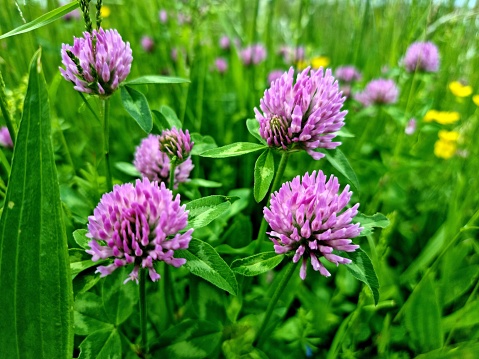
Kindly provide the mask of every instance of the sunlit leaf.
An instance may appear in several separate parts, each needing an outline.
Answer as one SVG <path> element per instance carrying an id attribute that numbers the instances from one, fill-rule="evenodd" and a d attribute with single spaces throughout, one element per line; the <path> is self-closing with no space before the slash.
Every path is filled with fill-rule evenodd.
<path id="1" fill-rule="evenodd" d="M 242 275 L 247 276 L 256 276 L 263 273 L 267 272 L 275 267 L 280 264 L 284 257 L 284 255 L 279 255 L 273 251 L 274 252 L 265 252 L 254 255 L 249 257 L 236 260 L 231 264 L 231 269 L 235 272 Z"/>
<path id="2" fill-rule="evenodd" d="M 259 156 L 255 164 L 254 171 L 254 196 L 257 203 L 264 199 L 270 187 L 274 177 L 274 159 L 273 154 L 271 149 L 268 149 Z"/>
<path id="3" fill-rule="evenodd" d="M 125 109 L 130 115 L 138 124 L 142 130 L 146 132 L 147 134 L 151 132 L 153 126 L 153 122 L 148 102 L 145 96 L 140 92 L 128 86 L 121 86 L 121 97 L 123 105 Z"/>
<path id="4" fill-rule="evenodd" d="M 341 255 L 352 260 L 352 263 L 346 265 L 346 267 L 353 276 L 367 285 L 371 291 L 373 295 L 374 301 L 376 305 L 379 301 L 379 282 L 375 271 L 371 261 L 367 254 L 361 249 L 357 249 L 356 251 L 352 252 L 342 252 Z"/>
<path id="5" fill-rule="evenodd" d="M 253 143 L 245 142 L 237 142 L 222 147 L 211 149 L 201 153 L 200 156 L 204 157 L 219 158 L 223 158 L 239 156 L 250 153 L 258 151 L 267 148 L 267 146 Z"/>

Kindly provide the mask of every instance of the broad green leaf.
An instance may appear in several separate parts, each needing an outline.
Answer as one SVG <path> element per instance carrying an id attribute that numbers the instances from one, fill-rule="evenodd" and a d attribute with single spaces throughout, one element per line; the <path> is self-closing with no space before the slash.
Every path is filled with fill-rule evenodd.
<path id="1" fill-rule="evenodd" d="M 479 313 L 479 301 L 475 300 L 468 303 L 461 308 L 449 315 L 441 319 L 443 329 L 446 333 L 454 329 L 461 329 L 470 328 L 479 324 L 479 315 L 476 314 Z"/>
<path id="2" fill-rule="evenodd" d="M 373 233 L 373 228 L 377 227 L 382 228 L 386 228 L 390 223 L 389 219 L 381 213 L 377 213 L 371 216 L 368 216 L 361 213 L 358 213 L 353 220 L 354 223 L 359 223 L 363 229 L 361 232 L 360 236 L 365 236 L 369 235 Z"/>
<path id="3" fill-rule="evenodd" d="M 116 162 L 114 165 L 117 169 L 126 174 L 133 177 L 141 177 L 141 175 L 140 173 L 133 164 L 126 162 Z"/>
<path id="4" fill-rule="evenodd" d="M 171 108 L 168 106 L 164 105 L 160 107 L 160 112 L 164 117 L 169 125 L 169 129 L 173 128 L 174 127 L 178 129 L 182 129 L 182 124 L 177 115 L 175 111 Z"/>
<path id="5" fill-rule="evenodd" d="M 200 156 L 204 157 L 217 158 L 224 158 L 238 156 L 265 149 L 268 147 L 266 146 L 248 142 L 237 142 L 222 147 L 211 149 L 201 153 Z"/>
<path id="6" fill-rule="evenodd" d="M 249 245 L 253 242 L 253 225 L 250 216 L 245 215 L 241 213 L 233 215 L 233 221 L 223 233 L 220 238 L 219 243 L 224 243 L 232 245 L 236 248 L 240 248 Z"/>
<path id="7" fill-rule="evenodd" d="M 108 329 L 104 329 L 92 333 L 84 339 L 80 346 L 80 354 L 78 359 L 122 359 L 122 345 L 120 336 L 117 329 L 110 330 Z"/>
<path id="8" fill-rule="evenodd" d="M 91 238 L 86 237 L 86 233 L 89 231 L 85 229 L 79 229 L 73 232 L 73 237 L 75 241 L 81 248 L 86 249 L 90 249 L 89 245 L 88 244 L 91 240 Z"/>
<path id="9" fill-rule="evenodd" d="M 233 295 L 236 295 L 238 290 L 236 278 L 234 274 L 224 260 L 219 255 L 211 245 L 198 239 L 192 238 L 187 250 L 177 250 L 175 253 L 175 257 L 180 258 L 184 258 L 187 260 L 185 267 L 192 273 L 206 280 Z"/>
<path id="10" fill-rule="evenodd" d="M 225 307 L 227 303 L 226 299 L 227 295 L 226 293 L 217 287 L 205 281 L 199 280 L 190 282 L 190 286 L 191 306 L 198 319 L 203 320 L 207 320 L 211 322 L 215 322 L 224 323 L 226 320 L 226 314 Z"/>
<path id="11" fill-rule="evenodd" d="M 231 207 L 231 203 L 237 198 L 217 195 L 205 197 L 190 202 L 186 204 L 186 210 L 188 210 L 188 224 L 187 229 L 192 228 L 199 228 L 204 227 L 223 214 Z"/>
<path id="12" fill-rule="evenodd" d="M 118 325 L 125 321 L 136 309 L 135 306 L 138 300 L 138 285 L 134 282 L 128 282 L 124 284 L 124 282 L 127 278 L 129 273 L 133 269 L 133 265 L 119 268 L 108 276 L 104 278 L 102 288 L 102 299 L 105 311 L 109 320 L 113 324 Z"/>
<path id="13" fill-rule="evenodd" d="M 160 337 L 158 343 L 152 346 L 151 351 L 153 357 L 158 358 L 193 359 L 198 359 L 207 358 L 220 344 L 222 336 L 222 326 L 218 323 L 212 323 L 207 321 L 187 319 L 163 333 Z"/>
<path id="14" fill-rule="evenodd" d="M 172 84 L 185 83 L 189 83 L 192 82 L 188 79 L 181 78 L 177 77 L 172 77 L 156 75 L 146 75 L 126 82 L 122 84 L 125 85 L 135 85 L 158 84 Z"/>
<path id="15" fill-rule="evenodd" d="M 435 285 L 430 276 L 426 277 L 415 288 L 408 301 L 408 307 L 404 314 L 406 327 L 411 334 L 411 338 L 418 352 L 422 353 L 442 347 L 443 343 L 443 334 L 441 322 L 441 309 L 439 306 L 435 291 Z"/>
<path id="16" fill-rule="evenodd" d="M 214 149 L 212 148 L 217 148 L 217 145 L 213 137 L 207 135 L 203 136 L 197 133 L 193 133 L 190 135 L 191 139 L 194 143 L 194 145 L 191 152 L 191 155 L 198 155 L 207 150 Z"/>
<path id="17" fill-rule="evenodd" d="M 130 115 L 147 134 L 151 132 L 153 126 L 153 122 L 147 99 L 142 93 L 128 86 L 121 86 L 121 97 L 123 105 L 125 109 Z"/>
<path id="18" fill-rule="evenodd" d="M 354 186 L 357 191 L 359 191 L 359 182 L 356 175 L 349 162 L 343 153 L 338 149 L 333 150 L 325 152 L 326 158 L 331 165 L 343 175 L 347 178 L 350 183 Z"/>
<path id="19" fill-rule="evenodd" d="M 215 248 L 217 252 L 222 254 L 239 255 L 251 255 L 253 254 L 256 247 L 256 242 L 251 241 L 247 246 L 240 248 L 234 248 L 231 246 L 227 244 L 222 244 L 215 247 Z"/>
<path id="20" fill-rule="evenodd" d="M 285 255 L 278 255 L 273 251 L 271 252 L 265 252 L 261 253 L 245 258 L 235 260 L 231 265 L 231 269 L 236 273 L 246 276 L 256 276 L 269 271 L 279 265 L 283 259 Z"/>
<path id="21" fill-rule="evenodd" d="M 371 261 L 367 254 L 363 250 L 359 248 L 354 252 L 341 252 L 341 256 L 351 259 L 352 263 L 346 265 L 346 267 L 355 278 L 361 281 L 367 285 L 370 289 L 373 295 L 375 305 L 377 305 L 379 300 L 379 284 L 377 276 Z"/>
<path id="22" fill-rule="evenodd" d="M 70 358 L 73 348 L 73 297 L 66 237 L 52 143 L 48 92 L 40 61 L 41 52 L 37 50 L 30 65 L 29 79 L 22 117 L 13 156 L 12 170 L 5 200 L 5 204 L 0 221 L 0 287 L 2 291 L 0 298 L 0 358 Z"/>
<path id="23" fill-rule="evenodd" d="M 413 359 L 472 359 L 476 358 L 479 351 L 479 343 L 475 342 L 471 340 L 472 341 L 463 342 L 452 345 L 448 347 L 444 347 L 417 356 Z"/>
<path id="24" fill-rule="evenodd" d="M 63 17 L 66 14 L 74 10 L 79 7 L 79 3 L 76 0 L 70 3 L 53 10 L 47 13 L 28 23 L 22 25 L 0 36 L 0 40 L 9 37 L 17 35 L 31 31 L 47 25 L 56 20 Z"/>
<path id="25" fill-rule="evenodd" d="M 95 274 L 95 268 L 91 268 L 82 272 L 75 277 L 72 282 L 73 284 L 73 290 L 75 298 L 80 294 L 85 293 L 99 282 L 101 278 L 96 272 Z"/>
<path id="26" fill-rule="evenodd" d="M 189 181 L 188 180 L 188 184 L 196 187 L 213 188 L 217 188 L 222 187 L 222 183 L 208 180 L 203 179 L 199 178 L 196 178 Z"/>
<path id="27" fill-rule="evenodd" d="M 262 144 L 267 145 L 266 141 L 262 138 L 259 132 L 259 128 L 260 126 L 258 120 L 254 119 L 248 119 L 247 118 L 246 123 L 247 128 L 251 135 L 252 135 L 262 143 Z"/>
<path id="28" fill-rule="evenodd" d="M 88 260 L 84 261 L 74 262 L 70 264 L 70 268 L 72 276 L 73 280 L 78 274 L 87 269 L 92 267 L 96 267 L 102 263 L 100 262 L 94 262 L 90 260 Z"/>
<path id="29" fill-rule="evenodd" d="M 273 153 L 271 149 L 267 149 L 259 156 L 255 164 L 254 171 L 254 196 L 257 203 L 264 199 L 271 185 L 271 183 L 274 177 L 274 158 Z"/>
<path id="30" fill-rule="evenodd" d="M 109 322 L 100 297 L 91 292 L 85 292 L 87 293 L 80 294 L 76 297 L 74 307 L 74 328 L 75 334 L 87 336 L 89 334 L 99 330 L 114 330 L 114 325 Z"/>

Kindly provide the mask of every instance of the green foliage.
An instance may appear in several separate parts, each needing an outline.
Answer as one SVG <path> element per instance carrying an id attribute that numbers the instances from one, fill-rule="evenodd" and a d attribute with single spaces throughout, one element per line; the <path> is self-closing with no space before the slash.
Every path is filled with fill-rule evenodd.
<path id="1" fill-rule="evenodd" d="M 284 255 L 278 255 L 274 252 L 264 252 L 252 256 L 236 260 L 231 264 L 231 269 L 235 272 L 242 275 L 247 276 L 256 276 L 263 273 L 273 269 L 280 264 L 284 257 Z"/>
<path id="2" fill-rule="evenodd" d="M 254 173 L 254 195 L 256 202 L 260 202 L 267 194 L 273 180 L 274 176 L 274 162 L 273 151 L 269 149 L 263 152 L 258 158 L 255 164 Z"/>
<path id="3" fill-rule="evenodd" d="M 151 132 L 153 126 L 153 122 L 148 102 L 145 96 L 140 92 L 126 85 L 121 87 L 121 97 L 123 105 L 125 109 L 138 124 L 147 134 Z"/>

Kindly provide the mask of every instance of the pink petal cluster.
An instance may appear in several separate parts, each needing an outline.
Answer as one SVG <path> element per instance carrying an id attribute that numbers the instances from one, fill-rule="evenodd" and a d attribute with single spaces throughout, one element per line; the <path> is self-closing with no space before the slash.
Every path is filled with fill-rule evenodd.
<path id="1" fill-rule="evenodd" d="M 341 66 L 337 68 L 335 72 L 335 76 L 340 82 L 349 83 L 360 80 L 362 76 L 358 69 L 356 67 L 349 65 L 345 66 Z"/>
<path id="2" fill-rule="evenodd" d="M 242 61 L 245 66 L 252 65 L 256 65 L 262 62 L 266 59 L 267 53 L 266 49 L 263 45 L 259 44 L 255 44 L 248 46 L 240 51 L 240 57 Z"/>
<path id="3" fill-rule="evenodd" d="M 160 151 L 166 153 L 170 159 L 176 158 L 176 164 L 181 163 L 188 159 L 194 144 L 191 139 L 188 129 L 185 133 L 182 129 L 177 130 L 174 126 L 172 129 L 167 129 L 163 131 L 159 137 Z"/>
<path id="4" fill-rule="evenodd" d="M 430 42 L 416 42 L 411 44 L 407 50 L 403 61 L 405 67 L 408 72 L 420 71 L 429 72 L 437 72 L 439 68 L 439 52 L 437 47 L 434 43 Z"/>
<path id="5" fill-rule="evenodd" d="M 304 280 L 306 276 L 308 258 L 314 270 L 327 277 L 331 275 L 320 260 L 321 257 L 337 265 L 350 263 L 352 261 L 333 253 L 334 250 L 349 252 L 353 252 L 360 246 L 352 244 L 351 238 L 358 237 L 362 229 L 359 224 L 351 224 L 352 220 L 357 213 L 358 204 L 344 211 L 352 196 L 347 185 L 339 195 L 339 186 L 338 179 L 331 175 L 328 181 L 322 171 L 314 171 L 310 176 L 307 172 L 303 177 L 297 176 L 291 181 L 283 184 L 279 191 L 274 192 L 271 197 L 270 208 L 264 207 L 264 215 L 272 230 L 268 233 L 274 245 L 275 252 L 279 254 L 288 253 L 294 253 L 293 262 L 297 263 L 302 258 L 302 264 L 299 276 Z"/>
<path id="6" fill-rule="evenodd" d="M 96 269 L 103 277 L 109 275 L 119 267 L 133 264 L 134 268 L 125 282 L 132 280 L 138 281 L 138 273 L 141 268 L 148 268 L 151 281 L 156 281 L 161 278 L 154 268 L 154 261 L 163 261 L 178 268 L 187 261 L 182 258 L 174 258 L 174 252 L 179 249 L 184 249 L 188 248 L 193 229 L 180 233 L 187 225 L 188 215 L 185 205 L 181 206 L 179 194 L 173 200 L 173 193 L 165 187 L 164 183 L 151 182 L 146 178 L 136 181 L 135 185 L 129 183 L 115 186 L 112 192 L 103 195 L 92 216 L 88 217 L 88 230 L 87 237 L 93 239 L 89 242 L 90 250 L 85 251 L 92 256 L 92 261 L 114 257 L 113 263 L 106 266 L 100 266 Z"/>
<path id="7" fill-rule="evenodd" d="M 260 134 L 267 142 L 269 146 L 278 148 L 286 151 L 290 150 L 303 149 L 316 160 L 322 158 L 324 154 L 314 151 L 319 148 L 334 149 L 342 143 L 331 141 L 336 136 L 336 132 L 342 128 L 347 111 L 340 111 L 345 99 L 339 90 L 338 83 L 332 75 L 329 68 L 324 73 L 322 68 L 310 71 L 309 67 L 298 74 L 294 83 L 294 70 L 291 66 L 289 71 L 284 73 L 280 78 L 272 82 L 270 88 L 266 90 L 263 97 L 260 101 L 260 110 L 254 109 L 256 118 L 260 124 Z"/>
<path id="8" fill-rule="evenodd" d="M 113 29 L 105 31 L 101 29 L 98 31 L 94 29 L 92 33 L 84 32 L 82 38 L 74 38 L 74 45 L 62 44 L 62 62 L 65 68 L 60 67 L 60 71 L 63 77 L 74 84 L 74 89 L 81 92 L 100 95 L 106 97 L 112 94 L 126 78 L 130 72 L 132 60 L 133 60 L 131 48 L 129 43 L 123 41 L 118 31 Z"/>
<path id="9" fill-rule="evenodd" d="M 367 107 L 376 104 L 392 104 L 397 102 L 399 94 L 399 90 L 397 86 L 393 80 L 380 78 L 371 81 L 367 84 L 365 88 L 362 92 L 358 93 L 353 97 L 362 104 Z"/>
<path id="10" fill-rule="evenodd" d="M 13 142 L 8 129 L 8 128 L 4 126 L 0 128 L 0 146 L 7 148 L 13 148 Z"/>

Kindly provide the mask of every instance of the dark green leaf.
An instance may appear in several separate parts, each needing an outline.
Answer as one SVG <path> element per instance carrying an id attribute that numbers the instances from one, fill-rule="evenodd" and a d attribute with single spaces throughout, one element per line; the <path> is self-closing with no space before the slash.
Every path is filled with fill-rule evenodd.
<path id="1" fill-rule="evenodd" d="M 185 267 L 192 273 L 206 280 L 231 294 L 236 295 L 238 290 L 235 275 L 228 266 L 211 245 L 198 239 L 192 238 L 187 250 L 177 250 L 175 253 L 175 257 L 180 258 L 184 258 L 187 260 Z"/>
<path id="2" fill-rule="evenodd" d="M 142 93 L 128 86 L 121 86 L 121 97 L 123 105 L 125 109 L 130 115 L 147 134 L 151 132 L 153 124 L 152 118 L 147 99 Z"/>
<path id="3" fill-rule="evenodd" d="M 373 233 L 373 228 L 377 227 L 382 228 L 386 228 L 390 223 L 389 219 L 381 213 L 377 213 L 372 216 L 368 216 L 361 213 L 358 213 L 353 220 L 354 223 L 360 223 L 361 227 L 363 227 L 360 236 L 365 236 L 369 235 Z"/>
<path id="4" fill-rule="evenodd" d="M 66 238 L 51 136 L 51 125 L 47 87 L 41 68 L 40 51 L 36 51 L 30 64 L 29 79 L 22 117 L 15 146 L 11 174 L 3 211 L 0 221 L 0 287 L 2 291 L 0 298 L 0 358 L 70 358 L 73 348 L 73 298 Z"/>
<path id="5" fill-rule="evenodd" d="M 101 330 L 91 333 L 80 345 L 80 354 L 78 359 L 122 359 L 122 350 L 121 339 L 117 329 L 111 330 L 107 329 L 105 330 Z"/>
<path id="6" fill-rule="evenodd" d="M 156 75 L 146 75 L 126 82 L 122 84 L 125 85 L 134 85 L 157 84 L 172 84 L 185 83 L 189 83 L 192 82 L 188 79 L 181 78 L 177 77 L 172 77 Z"/>
<path id="7" fill-rule="evenodd" d="M 188 224 L 187 229 L 192 228 L 199 228 L 204 227 L 223 214 L 230 208 L 231 204 L 236 198 L 234 197 L 229 197 L 214 195 L 194 200 L 186 204 L 186 208 L 189 212 L 188 217 Z"/>
<path id="8" fill-rule="evenodd" d="M 73 232 L 73 236 L 75 241 L 81 248 L 86 249 L 90 249 L 89 245 L 88 244 L 91 240 L 91 238 L 86 237 L 86 233 L 89 231 L 85 229 L 79 229 Z"/>
<path id="9" fill-rule="evenodd" d="M 76 297 L 80 294 L 87 292 L 89 290 L 99 282 L 101 278 L 97 273 L 95 273 L 96 268 L 92 268 L 82 272 L 76 276 L 73 280 L 73 288 L 74 296 Z"/>
<path id="10" fill-rule="evenodd" d="M 258 151 L 267 148 L 267 146 L 253 143 L 245 142 L 237 142 L 222 147 L 211 149 L 201 153 L 200 156 L 204 157 L 217 158 L 224 158 L 244 155 L 245 154 Z"/>
<path id="11" fill-rule="evenodd" d="M 182 129 L 182 124 L 177 115 L 175 111 L 171 108 L 168 106 L 164 105 L 160 107 L 160 112 L 164 117 L 169 125 L 169 129 L 173 128 L 174 127 L 178 129 Z"/>
<path id="12" fill-rule="evenodd" d="M 217 252 L 222 254 L 239 255 L 249 255 L 253 254 L 256 247 L 256 242 L 251 241 L 247 246 L 240 248 L 234 248 L 231 246 L 227 244 L 222 244 L 216 247 L 215 248 Z"/>
<path id="13" fill-rule="evenodd" d="M 247 128 L 251 135 L 252 135 L 262 143 L 263 145 L 267 145 L 266 141 L 262 138 L 259 132 L 259 126 L 260 128 L 259 121 L 255 119 L 247 119 L 246 122 Z"/>
<path id="14" fill-rule="evenodd" d="M 74 330 L 76 335 L 89 335 L 89 334 L 99 330 L 114 330 L 114 325 L 108 321 L 101 298 L 95 294 L 90 292 L 79 294 L 76 298 L 74 308 Z"/>
<path id="15" fill-rule="evenodd" d="M 28 23 L 22 25 L 0 36 L 0 40 L 8 37 L 13 36 L 31 31 L 47 25 L 56 20 L 63 17 L 66 14 L 74 10 L 79 7 L 79 3 L 76 0 L 70 3 L 53 10 L 47 13 Z"/>
<path id="16" fill-rule="evenodd" d="M 133 164 L 126 162 L 116 162 L 114 166 L 119 170 L 124 173 L 130 176 L 135 177 L 141 177 L 141 175 L 140 173 Z"/>
<path id="17" fill-rule="evenodd" d="M 352 264 L 347 264 L 346 267 L 355 278 L 361 281 L 367 285 L 370 289 L 373 295 L 375 306 L 379 301 L 379 284 L 377 276 L 371 261 L 367 254 L 363 250 L 359 248 L 354 252 L 341 252 L 341 256 L 348 258 L 352 260 Z"/>
<path id="18" fill-rule="evenodd" d="M 347 178 L 350 183 L 359 191 L 359 183 L 356 175 L 349 162 L 343 153 L 338 149 L 326 151 L 326 158 L 331 165 L 343 175 Z"/>
<path id="19" fill-rule="evenodd" d="M 153 357 L 158 358 L 193 359 L 198 359 L 207 358 L 220 344 L 222 333 L 222 326 L 218 323 L 212 323 L 207 321 L 197 320 L 193 321 L 188 319 L 173 327 L 168 330 L 161 335 L 157 344 L 153 346 L 151 350 Z"/>
<path id="20" fill-rule="evenodd" d="M 70 266 L 72 277 L 73 280 L 80 272 L 92 267 L 96 267 L 105 261 L 98 262 L 94 262 L 90 260 L 85 260 L 87 261 L 82 261 L 71 263 Z"/>
<path id="21" fill-rule="evenodd" d="M 231 265 L 231 269 L 236 273 L 246 276 L 256 276 L 269 271 L 279 265 L 283 259 L 285 255 L 279 255 L 274 252 L 265 252 L 261 253 L 245 258 L 235 260 Z"/>
<path id="22" fill-rule="evenodd" d="M 266 149 L 258 158 L 255 164 L 254 173 L 254 195 L 256 202 L 260 202 L 267 194 L 274 176 L 274 157 L 271 149 Z"/>

